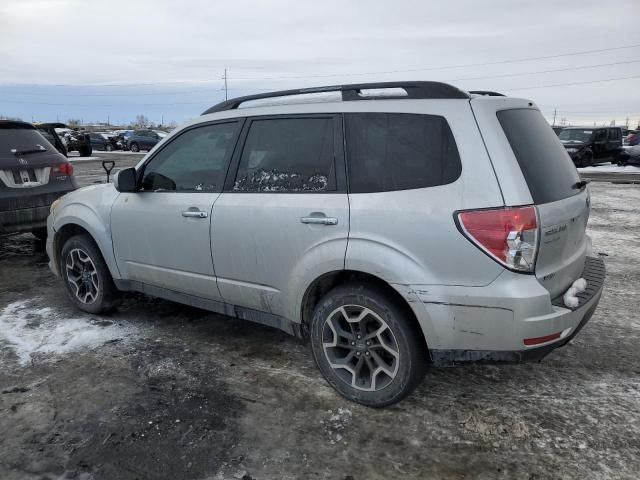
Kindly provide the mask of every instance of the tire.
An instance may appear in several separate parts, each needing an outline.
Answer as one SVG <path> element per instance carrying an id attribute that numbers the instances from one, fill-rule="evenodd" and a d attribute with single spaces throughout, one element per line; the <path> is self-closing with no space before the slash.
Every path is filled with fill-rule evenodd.
<path id="1" fill-rule="evenodd" d="M 585 167 L 592 166 L 594 162 L 593 158 L 593 154 L 589 152 L 587 152 L 583 157 L 581 162 L 583 167 Z"/>
<path id="2" fill-rule="evenodd" d="M 114 150 L 114 149 L 113 145 L 109 144 L 106 144 L 105 149 L 105 151 L 110 152 Z"/>
<path id="3" fill-rule="evenodd" d="M 313 357 L 320 371 L 331 386 L 347 399 L 371 407 L 383 407 L 396 403 L 410 394 L 423 379 L 427 367 L 426 351 L 420 330 L 411 322 L 404 306 L 400 305 L 379 288 L 356 283 L 349 283 L 337 287 L 325 295 L 315 308 L 311 322 L 310 336 Z M 342 362 L 343 367 L 334 367 Z M 355 321 L 361 315 L 363 320 Z"/>
<path id="4" fill-rule="evenodd" d="M 91 156 L 92 152 L 93 151 L 91 146 L 86 146 L 88 147 L 82 147 L 78 150 L 81 157 L 84 157 Z"/>
<path id="5" fill-rule="evenodd" d="M 129 149 L 130 151 L 135 152 L 139 152 L 140 150 L 140 148 L 138 144 L 134 142 L 130 144 Z"/>
<path id="6" fill-rule="evenodd" d="M 45 241 L 47 237 L 47 230 L 46 226 L 41 228 L 35 229 L 31 232 L 37 239 L 41 241 Z"/>
<path id="7" fill-rule="evenodd" d="M 68 296 L 77 308 L 86 312 L 94 314 L 108 312 L 114 308 L 117 301 L 118 293 L 108 268 L 98 248 L 92 238 L 86 234 L 70 237 L 62 247 L 60 258 L 60 270 Z M 70 277 L 72 273 L 76 278 Z"/>

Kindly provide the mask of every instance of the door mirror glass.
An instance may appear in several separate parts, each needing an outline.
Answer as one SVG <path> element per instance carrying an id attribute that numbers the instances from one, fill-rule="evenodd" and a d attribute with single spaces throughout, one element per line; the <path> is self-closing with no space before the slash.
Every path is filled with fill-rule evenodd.
<path id="1" fill-rule="evenodd" d="M 137 191 L 137 180 L 136 169 L 132 167 L 118 171 L 114 177 L 114 185 L 117 191 L 122 192 L 133 192 Z"/>

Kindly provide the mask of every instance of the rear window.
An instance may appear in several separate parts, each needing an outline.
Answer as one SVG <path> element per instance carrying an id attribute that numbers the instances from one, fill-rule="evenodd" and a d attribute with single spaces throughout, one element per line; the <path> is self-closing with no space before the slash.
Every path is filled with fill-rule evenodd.
<path id="1" fill-rule="evenodd" d="M 38 130 L 31 128 L 17 128 L 13 129 L 5 128 L 0 128 L 0 158 L 5 159 L 10 158 L 15 159 L 16 155 L 12 150 L 20 152 L 25 152 L 25 155 L 36 156 L 42 153 L 46 153 L 57 152 L 55 148 L 48 142 Z M 45 149 L 40 153 L 40 146 Z"/>
<path id="2" fill-rule="evenodd" d="M 496 112 L 498 119 L 505 133 L 529 188 L 534 203 L 541 204 L 557 201 L 579 193 L 573 186 L 580 180 L 577 170 L 562 144 L 540 112 L 532 109 L 515 109 Z"/>
<path id="3" fill-rule="evenodd" d="M 451 183 L 459 177 L 461 172 L 461 164 L 457 148 L 449 126 L 443 117 L 431 115 L 372 113 L 345 114 L 347 142 L 347 153 L 350 191 L 354 193 L 382 192 L 430 187 Z"/>

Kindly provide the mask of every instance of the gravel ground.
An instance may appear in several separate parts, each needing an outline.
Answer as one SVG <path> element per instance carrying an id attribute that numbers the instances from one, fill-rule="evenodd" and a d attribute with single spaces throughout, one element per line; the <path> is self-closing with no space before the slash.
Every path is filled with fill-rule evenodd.
<path id="1" fill-rule="evenodd" d="M 637 315 L 640 281 L 640 189 L 637 185 L 591 184 L 593 211 L 589 226 L 595 251 L 606 254 L 608 273 L 604 296 L 593 318 L 571 344 L 551 354 L 542 363 L 500 367 L 480 366 L 431 370 L 415 393 L 397 406 L 376 411 L 347 402 L 328 387 L 314 367 L 307 345 L 278 331 L 142 295 L 127 295 L 120 309 L 109 317 L 86 315 L 72 308 L 59 281 L 48 272 L 43 246 L 26 233 L 0 239 L 0 479 L 321 479 L 352 480 L 386 478 L 505 479 L 637 479 L 640 469 L 640 322 Z"/>

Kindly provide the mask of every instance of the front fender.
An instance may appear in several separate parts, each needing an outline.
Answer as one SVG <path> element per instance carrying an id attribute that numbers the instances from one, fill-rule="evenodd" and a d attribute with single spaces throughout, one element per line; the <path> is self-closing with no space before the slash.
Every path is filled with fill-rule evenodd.
<path id="1" fill-rule="evenodd" d="M 110 228 L 110 208 L 100 211 L 83 203 L 72 202 L 64 205 L 58 208 L 52 221 L 52 226 L 57 235 L 66 225 L 76 225 L 82 228 L 88 232 L 96 243 L 113 278 L 121 278 L 115 259 Z"/>

